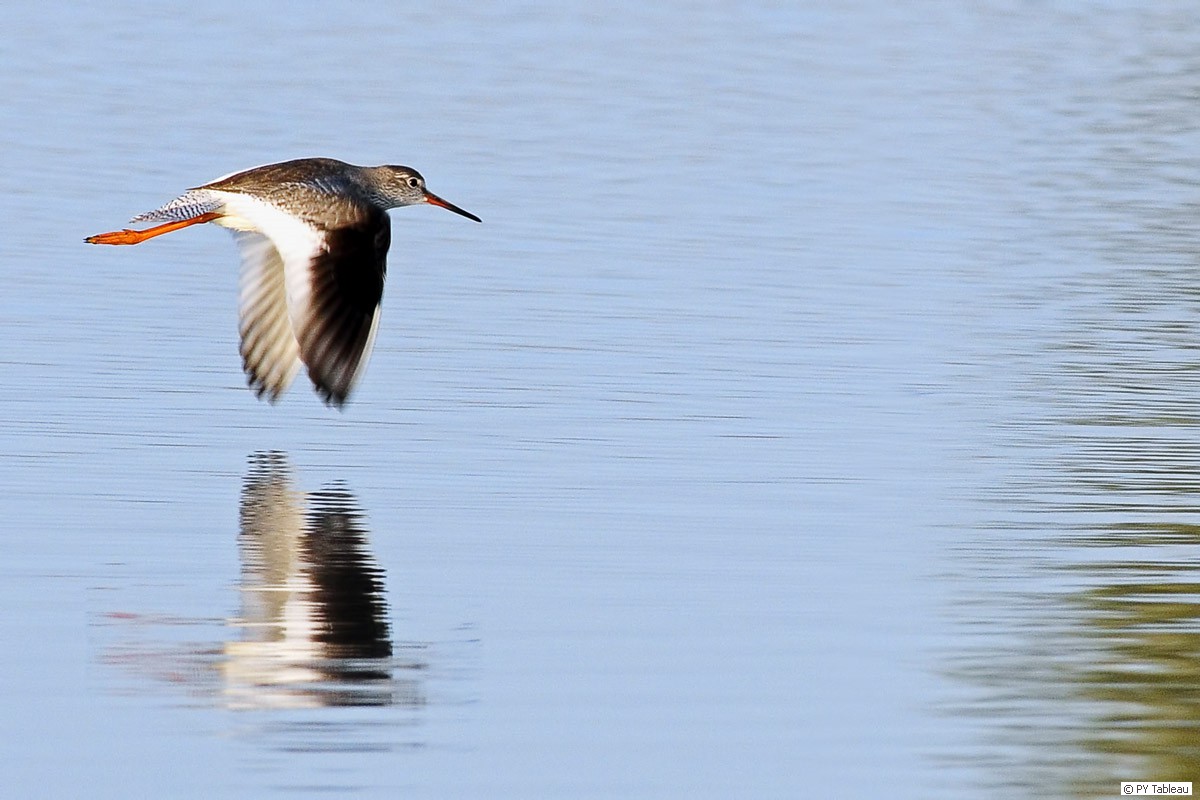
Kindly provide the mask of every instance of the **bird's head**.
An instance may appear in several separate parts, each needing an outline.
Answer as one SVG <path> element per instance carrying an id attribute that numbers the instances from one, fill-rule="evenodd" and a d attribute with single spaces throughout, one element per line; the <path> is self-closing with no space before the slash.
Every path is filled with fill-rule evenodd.
<path id="1" fill-rule="evenodd" d="M 409 167 L 396 165 L 384 165 L 372 170 L 377 181 L 378 199 L 387 207 L 405 206 L 426 203 L 444 208 L 477 222 L 481 222 L 480 218 L 450 203 L 427 190 L 423 176 L 415 170 Z"/>

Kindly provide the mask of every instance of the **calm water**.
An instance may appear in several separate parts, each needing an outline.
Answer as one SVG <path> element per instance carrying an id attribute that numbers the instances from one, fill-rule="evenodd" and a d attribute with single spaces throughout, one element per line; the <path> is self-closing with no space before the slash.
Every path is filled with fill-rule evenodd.
<path id="1" fill-rule="evenodd" d="M 4 795 L 484 797 L 1111 797 L 1120 779 L 1200 780 L 1200 234 L 1200 13 L 1190 3 L 1050 5 L 1001 1 L 972 4 L 619 5 L 594 12 L 554 5 L 364 8 L 361 14 L 217 2 L 170 10 L 92 3 L 8 10 L 0 55 L 2 239 L 0 457 L 5 554 L 0 566 Z M 344 414 L 325 409 L 302 381 L 274 408 L 245 390 L 236 347 L 236 248 L 220 229 L 192 229 L 133 248 L 88 248 L 81 240 L 230 170 L 309 154 L 417 166 L 434 191 L 484 218 L 482 226 L 431 208 L 397 210 L 381 332 L 367 377 Z"/>

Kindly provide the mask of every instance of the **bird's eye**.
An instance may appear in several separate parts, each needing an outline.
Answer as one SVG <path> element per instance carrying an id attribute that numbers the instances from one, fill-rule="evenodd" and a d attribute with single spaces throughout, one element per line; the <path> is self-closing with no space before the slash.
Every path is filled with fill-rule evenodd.
<path id="1" fill-rule="evenodd" d="M 415 177 L 408 177 L 407 183 L 409 187 L 415 189 L 420 187 L 420 180 Z"/>

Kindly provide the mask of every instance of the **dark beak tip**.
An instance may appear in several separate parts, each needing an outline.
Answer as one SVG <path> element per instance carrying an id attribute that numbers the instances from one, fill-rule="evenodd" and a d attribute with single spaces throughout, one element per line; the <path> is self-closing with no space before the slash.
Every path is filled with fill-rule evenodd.
<path id="1" fill-rule="evenodd" d="M 482 221 L 478 216 L 468 212 L 432 193 L 427 191 L 425 195 L 425 201 L 430 204 L 440 207 L 458 214 L 474 221 L 478 223 Z"/>

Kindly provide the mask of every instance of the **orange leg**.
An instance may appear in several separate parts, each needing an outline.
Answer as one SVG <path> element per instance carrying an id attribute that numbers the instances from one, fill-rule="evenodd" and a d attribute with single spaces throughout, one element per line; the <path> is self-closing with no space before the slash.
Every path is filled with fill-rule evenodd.
<path id="1" fill-rule="evenodd" d="M 136 245 L 148 239 L 178 230 L 193 225 L 209 222 L 221 216 L 219 212 L 208 212 L 196 217 L 185 220 L 172 222 L 157 226 L 141 231 L 129 229 L 99 234 L 85 238 L 85 242 L 93 244 L 128 245 Z"/>

